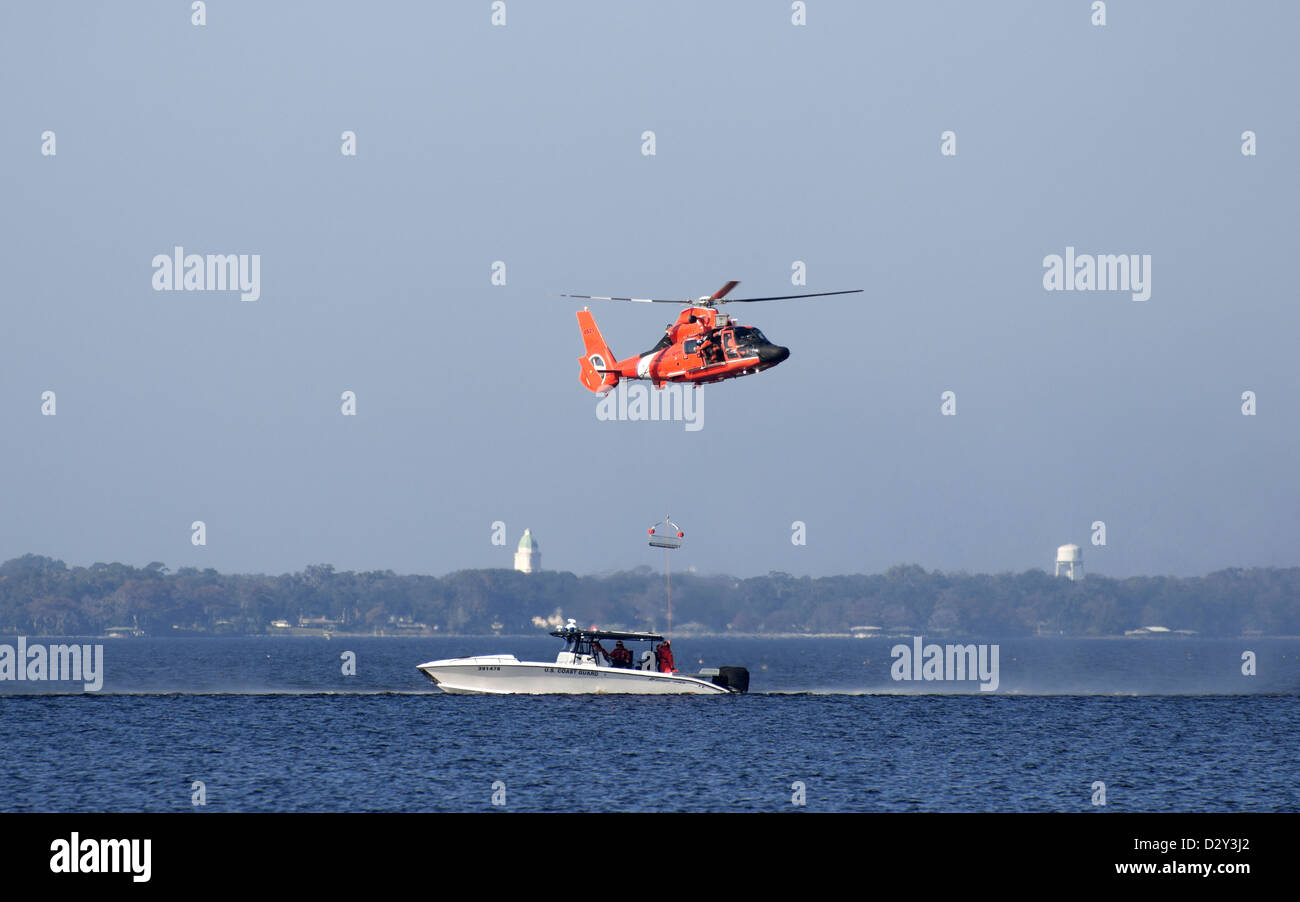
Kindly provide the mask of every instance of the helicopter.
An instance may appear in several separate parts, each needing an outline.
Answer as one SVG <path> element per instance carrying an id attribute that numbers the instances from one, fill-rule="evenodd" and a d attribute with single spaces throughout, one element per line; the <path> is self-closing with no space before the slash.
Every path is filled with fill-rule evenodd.
<path id="1" fill-rule="evenodd" d="M 704 384 L 757 373 L 777 365 L 789 357 L 789 349 L 770 342 L 759 329 L 741 325 L 715 308 L 724 303 L 753 302 L 861 293 L 862 289 L 752 298 L 726 298 L 740 281 L 729 281 L 711 296 L 682 300 L 561 294 L 562 297 L 647 303 L 678 303 L 686 307 L 654 347 L 638 355 L 619 361 L 605 342 L 588 307 L 576 313 L 586 353 L 579 358 L 581 383 L 592 392 L 602 394 L 614 388 L 621 379 L 649 379 L 657 389 L 670 382 Z"/>

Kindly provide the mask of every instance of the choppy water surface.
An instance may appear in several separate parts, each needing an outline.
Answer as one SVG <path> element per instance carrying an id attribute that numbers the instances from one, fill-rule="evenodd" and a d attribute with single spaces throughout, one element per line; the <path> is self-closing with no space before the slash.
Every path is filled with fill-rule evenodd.
<path id="1" fill-rule="evenodd" d="M 1105 781 L 1109 811 L 1294 811 L 1300 809 L 1300 773 L 1293 750 L 1300 731 L 1300 640 L 1018 640 L 999 644 L 999 690 L 982 694 L 974 683 L 902 682 L 890 678 L 890 646 L 906 640 L 678 639 L 679 665 L 743 664 L 752 670 L 751 695 L 740 697 L 496 697 L 443 695 L 413 668 L 424 660 L 473 653 L 510 652 L 523 659 L 551 660 L 559 644 L 549 639 L 94 639 L 105 646 L 104 689 L 86 694 L 70 683 L 0 683 L 0 811 L 189 811 L 193 780 L 205 783 L 208 811 L 492 810 L 493 782 L 503 781 L 508 810 L 780 810 L 790 808 L 793 783 L 804 784 L 808 809 L 879 811 L 1090 811 L 1093 781 Z M 1257 654 L 1257 676 L 1242 675 L 1242 652 Z M 355 652 L 357 676 L 343 676 L 341 654 Z"/>

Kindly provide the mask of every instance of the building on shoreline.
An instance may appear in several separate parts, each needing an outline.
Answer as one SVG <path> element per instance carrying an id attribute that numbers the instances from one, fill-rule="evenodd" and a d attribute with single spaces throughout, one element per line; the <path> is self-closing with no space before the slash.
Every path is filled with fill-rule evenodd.
<path id="1" fill-rule="evenodd" d="M 540 547 L 536 541 L 531 535 L 530 530 L 526 528 L 518 544 L 515 554 L 514 569 L 519 572 L 528 573 L 538 572 L 541 568 L 541 556 Z"/>

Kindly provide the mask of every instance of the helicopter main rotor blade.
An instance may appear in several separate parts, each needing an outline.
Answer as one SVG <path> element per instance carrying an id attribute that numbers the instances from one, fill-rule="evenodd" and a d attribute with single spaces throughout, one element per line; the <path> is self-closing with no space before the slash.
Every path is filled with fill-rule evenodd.
<path id="1" fill-rule="evenodd" d="M 689 300 L 673 299 L 635 298 L 629 297 L 595 296 L 576 294 L 569 294 L 561 293 L 557 296 L 572 298 L 585 299 L 593 299 L 647 303 L 660 303 L 689 304 L 693 302 Z"/>
<path id="2" fill-rule="evenodd" d="M 850 294 L 851 293 L 860 293 L 865 290 L 860 289 L 852 290 L 801 294 L 781 296 L 777 296 L 753 298 L 742 298 L 720 299 L 716 302 L 720 304 L 726 303 L 753 302 L 812 297 Z"/>
<path id="3" fill-rule="evenodd" d="M 708 307 L 728 303 L 756 302 L 862 293 L 863 289 L 752 298 L 726 298 L 725 295 L 738 285 L 739 281 L 730 281 L 711 297 L 696 299 L 667 299 L 612 296 L 600 296 L 560 293 L 555 296 L 579 299 L 592 299 L 644 303 L 664 303 Z"/>
<path id="4" fill-rule="evenodd" d="M 739 280 L 729 281 L 709 298 L 710 300 L 719 301 L 739 284 Z"/>

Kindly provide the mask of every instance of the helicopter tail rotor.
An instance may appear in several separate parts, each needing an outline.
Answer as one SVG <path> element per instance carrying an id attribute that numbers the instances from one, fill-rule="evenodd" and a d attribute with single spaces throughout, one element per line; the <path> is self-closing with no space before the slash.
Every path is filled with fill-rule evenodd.
<path id="1" fill-rule="evenodd" d="M 580 382 L 593 393 L 602 394 L 615 387 L 619 380 L 619 373 L 613 369 L 617 360 L 605 342 L 590 312 L 585 309 L 576 313 L 584 344 L 584 355 L 578 359 L 580 364 Z"/>

